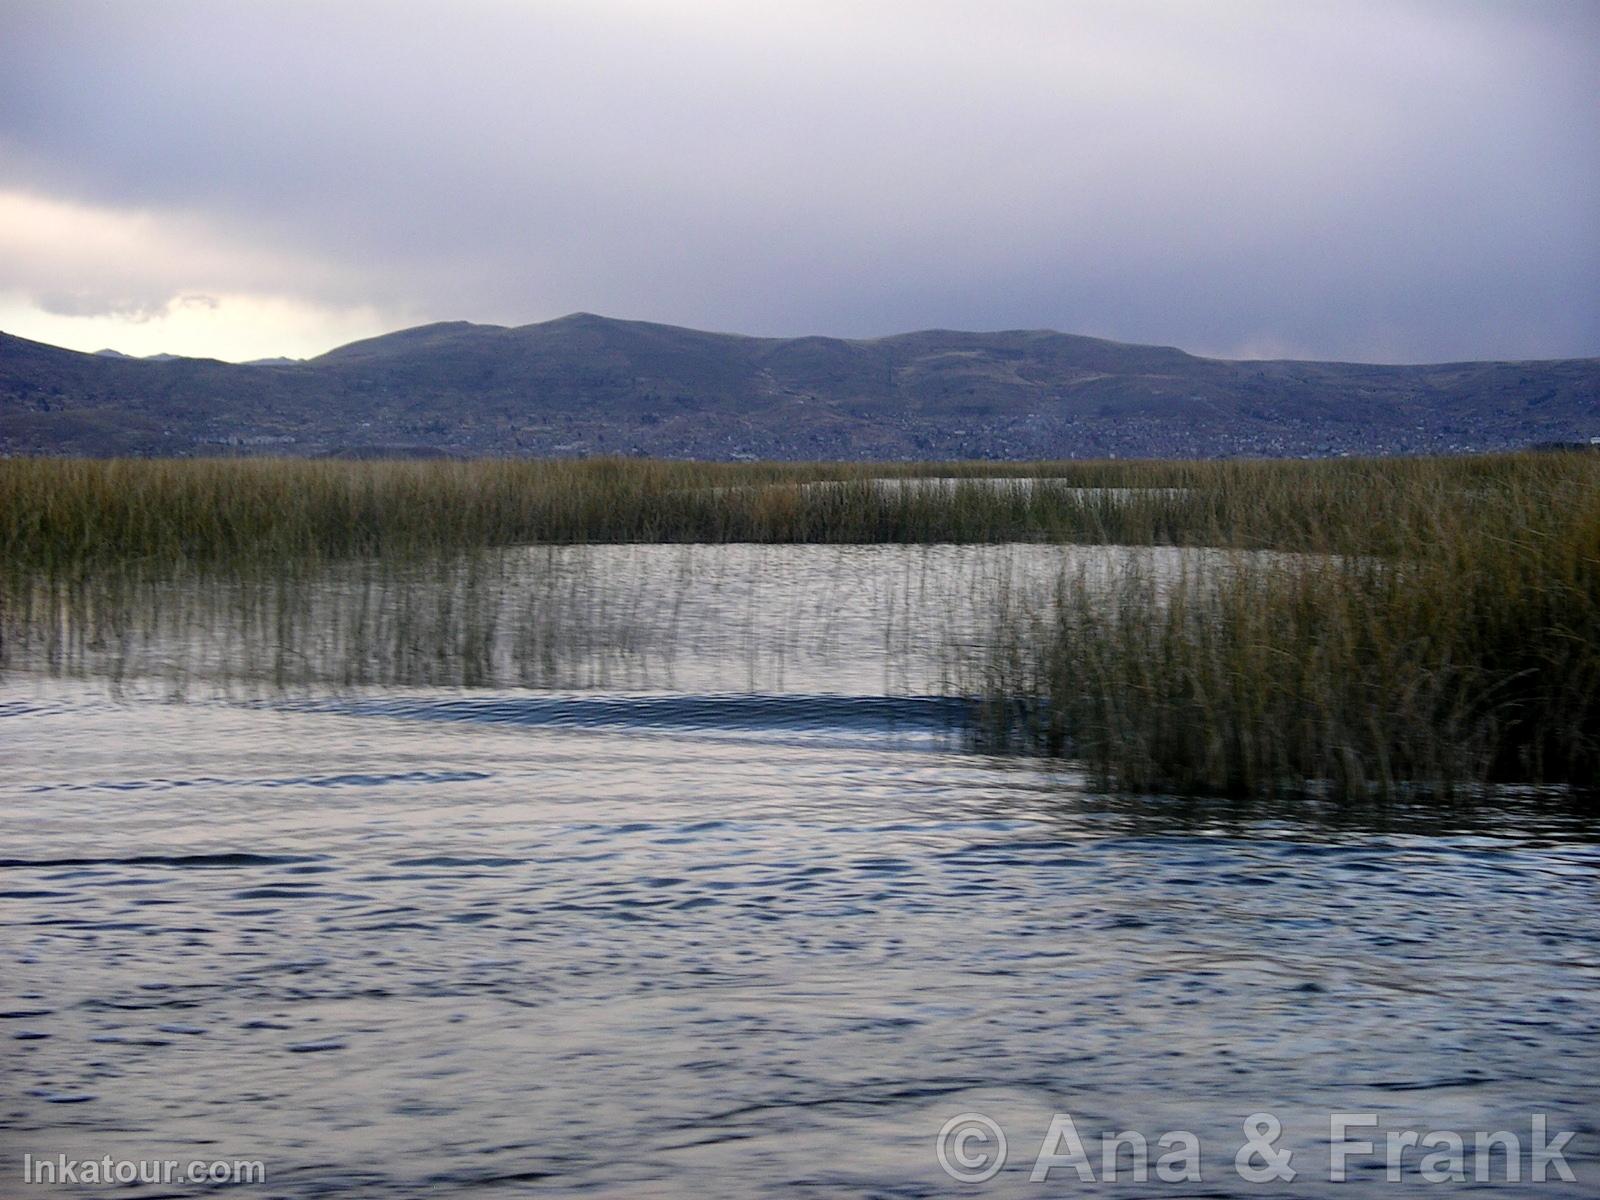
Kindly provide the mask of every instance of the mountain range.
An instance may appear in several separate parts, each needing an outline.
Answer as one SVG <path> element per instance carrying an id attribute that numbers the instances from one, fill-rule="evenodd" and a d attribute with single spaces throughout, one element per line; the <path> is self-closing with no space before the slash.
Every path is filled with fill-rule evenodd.
<path id="1" fill-rule="evenodd" d="M 1213 359 L 1166 347 L 1128 344 L 1043 330 L 980 333 L 934 330 L 870 339 L 751 337 L 578 314 L 517 328 L 449 321 L 347 344 L 314 359 L 235 364 L 163 355 L 147 359 L 75 352 L 0 333 L 0 453 L 191 455 L 223 453 L 518 455 L 642 454 L 713 459 L 859 459 L 1296 456 L 1483 451 L 1600 437 L 1600 358 L 1403 365 Z"/>

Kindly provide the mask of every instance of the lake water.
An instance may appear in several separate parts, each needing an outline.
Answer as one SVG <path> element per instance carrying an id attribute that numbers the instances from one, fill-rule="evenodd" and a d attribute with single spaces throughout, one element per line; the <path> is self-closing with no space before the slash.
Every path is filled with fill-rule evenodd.
<path id="1" fill-rule="evenodd" d="M 520 657 L 503 624 L 480 687 L 323 682 L 350 650 L 340 634 L 288 689 L 268 688 L 246 660 L 262 646 L 167 628 L 84 656 L 63 679 L 25 662 L 0 684 L 0 777 L 3 783 L 0 1194 L 22 1194 L 20 1157 L 262 1161 L 265 1186 L 114 1188 L 112 1195 L 425 1196 L 1048 1196 L 1096 1191 L 1064 1167 L 1037 1184 L 1028 1175 L 1053 1113 L 1070 1113 L 1101 1178 L 1100 1133 L 1136 1129 L 1151 1141 L 1152 1179 L 1098 1187 L 1128 1196 L 1371 1195 L 1383 1154 L 1351 1162 L 1357 1187 L 1328 1183 L 1328 1114 L 1375 1113 L 1386 1130 L 1515 1132 L 1525 1147 L 1517 1195 L 1600 1195 L 1600 860 L 1591 815 L 1556 797 L 1520 796 L 1453 810 L 1330 811 L 1098 794 L 1070 764 L 981 756 L 960 736 L 961 705 L 940 694 L 956 660 L 979 649 L 992 596 L 1045 589 L 1060 568 L 1106 571 L 1175 552 L 992 547 L 612 547 L 526 553 L 521 593 L 499 574 L 493 606 L 536 592 L 540 648 Z M 962 1113 L 983 1113 L 1007 1133 L 1009 1165 L 988 1183 L 960 1185 L 940 1170 L 935 1137 Z M 1294 1182 L 1248 1186 L 1233 1165 L 1248 1115 L 1279 1118 Z M 1576 1184 L 1528 1182 L 1531 1121 L 1565 1132 Z M 1158 1181 L 1156 1138 L 1175 1129 L 1196 1134 L 1201 1183 Z"/>

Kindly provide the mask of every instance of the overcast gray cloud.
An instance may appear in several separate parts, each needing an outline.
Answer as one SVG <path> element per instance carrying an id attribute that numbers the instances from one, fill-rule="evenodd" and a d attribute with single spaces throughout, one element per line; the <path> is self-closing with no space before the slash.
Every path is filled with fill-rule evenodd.
<path id="1" fill-rule="evenodd" d="M 215 353 L 316 349 L 375 327 L 453 318 L 519 323 L 581 309 L 752 333 L 872 335 L 921 327 L 1051 327 L 1214 352 L 1410 360 L 1600 354 L 1600 4 L 1550 3 L 1101 0 L 819 0 L 785 5 L 714 0 L 555 0 L 549 3 L 0 3 L 0 213 L 24 214 L 0 238 L 0 321 L 55 320 L 174 321 L 165 333 L 215 341 Z"/>

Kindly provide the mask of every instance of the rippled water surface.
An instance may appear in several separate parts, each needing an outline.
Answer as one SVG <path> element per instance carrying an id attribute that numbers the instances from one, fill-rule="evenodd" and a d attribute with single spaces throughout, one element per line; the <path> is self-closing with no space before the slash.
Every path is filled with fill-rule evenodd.
<path id="1" fill-rule="evenodd" d="M 1071 1112 L 1096 1164 L 1101 1131 L 1196 1132 L 1204 1182 L 1119 1184 L 1130 1195 L 1253 1195 L 1232 1168 L 1248 1113 L 1276 1113 L 1301 1173 L 1284 1194 L 1356 1194 L 1326 1181 L 1328 1113 L 1374 1112 L 1393 1129 L 1520 1132 L 1537 1112 L 1565 1131 L 1577 1183 L 1499 1186 L 1533 1195 L 1600 1195 L 1600 864 L 1589 815 L 1558 799 L 1526 797 L 1449 812 L 1335 813 L 1096 794 L 1071 767 L 975 755 L 959 737 L 960 704 L 936 697 L 949 643 L 975 637 L 973 579 L 1047 579 L 1059 551 L 793 547 L 595 550 L 585 587 L 608 591 L 585 672 L 568 660 L 550 687 L 302 687 L 283 694 L 172 688 L 166 676 L 107 682 L 13 671 L 0 692 L 2 950 L 0 1194 L 22 1193 L 19 1156 L 262 1160 L 268 1184 L 199 1194 L 434 1196 L 1060 1195 L 1091 1190 L 1067 1170 L 1033 1184 L 1027 1174 L 1053 1112 Z M 959 1185 L 939 1170 L 934 1135 L 961 1112 L 986 1113 L 1008 1132 L 1011 1164 L 988 1184 Z"/>

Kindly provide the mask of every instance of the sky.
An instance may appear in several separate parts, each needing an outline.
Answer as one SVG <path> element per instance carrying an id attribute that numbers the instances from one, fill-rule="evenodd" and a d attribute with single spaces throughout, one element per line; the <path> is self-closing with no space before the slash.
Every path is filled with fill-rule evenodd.
<path id="1" fill-rule="evenodd" d="M 922 328 L 1050 328 L 1219 355 L 1403 362 L 1600 355 L 1600 3 L 1581 0 L 534 0 L 374 1 L 0 0 L 0 330 L 77 349 L 245 358 L 313 355 L 349 340 L 438 319 L 523 324 L 579 311 L 750 334 L 874 336 Z"/>

